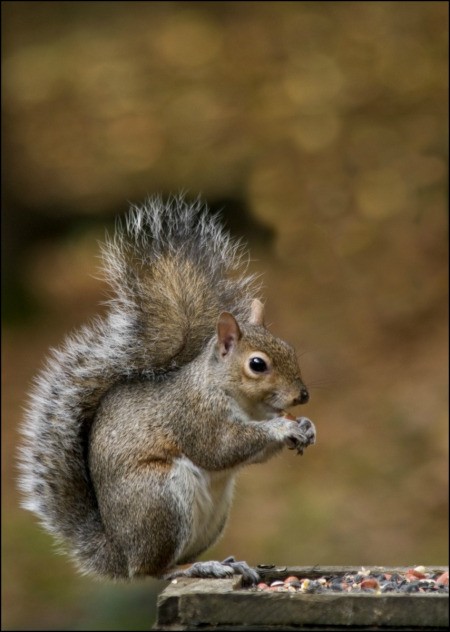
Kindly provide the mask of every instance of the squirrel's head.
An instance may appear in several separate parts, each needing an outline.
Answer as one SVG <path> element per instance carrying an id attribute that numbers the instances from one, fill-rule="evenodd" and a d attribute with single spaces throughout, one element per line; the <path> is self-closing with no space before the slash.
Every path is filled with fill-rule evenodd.
<path id="1" fill-rule="evenodd" d="M 274 336 L 264 326 L 264 306 L 259 300 L 255 299 L 252 304 L 251 315 L 248 323 L 239 324 L 231 313 L 223 312 L 218 319 L 215 352 L 216 358 L 223 368 L 222 374 L 227 376 L 226 385 L 246 410 L 258 410 L 264 418 L 280 414 L 285 408 L 308 402 L 309 394 L 302 380 L 298 363 L 294 349 L 285 342 Z"/>

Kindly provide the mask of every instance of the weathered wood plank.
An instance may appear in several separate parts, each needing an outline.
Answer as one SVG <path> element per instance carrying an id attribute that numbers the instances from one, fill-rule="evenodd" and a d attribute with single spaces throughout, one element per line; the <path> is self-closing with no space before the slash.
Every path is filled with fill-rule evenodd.
<path id="1" fill-rule="evenodd" d="M 356 629 L 393 631 L 398 630 L 442 630 L 448 628 L 449 620 L 448 594 L 425 593 L 406 594 L 392 593 L 379 594 L 353 593 L 310 594 L 277 592 L 256 592 L 243 589 L 239 578 L 215 580 L 182 578 L 171 584 L 161 593 L 158 602 L 158 620 L 154 630 L 189 630 L 197 628 L 204 630 L 212 629 L 249 630 L 255 629 L 268 630 L 347 630 Z M 258 570 L 266 580 L 282 579 L 290 575 L 313 578 L 329 575 L 343 574 L 359 571 L 360 567 L 277 567 Z M 369 571 L 401 572 L 407 569 L 396 567 L 366 567 Z M 443 567 L 428 570 L 443 571 Z"/>
<path id="2" fill-rule="evenodd" d="M 444 628 L 448 623 L 448 598 L 444 595 L 367 595 L 361 594 L 309 595 L 275 593 L 269 594 L 240 592 L 218 595 L 196 594 L 181 597 L 179 608 L 179 619 L 182 624 L 197 626 L 205 624 L 214 625 L 254 625 L 263 624 L 271 626 L 300 625 L 312 625 L 323 626 L 331 623 L 337 626 L 391 626 L 418 627 L 431 626 Z"/>

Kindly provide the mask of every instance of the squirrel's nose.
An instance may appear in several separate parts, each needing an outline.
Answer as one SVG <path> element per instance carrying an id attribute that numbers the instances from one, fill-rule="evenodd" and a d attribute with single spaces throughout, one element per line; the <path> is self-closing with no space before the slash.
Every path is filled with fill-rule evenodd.
<path id="1" fill-rule="evenodd" d="M 301 389 L 299 397 L 295 398 L 293 404 L 294 405 L 304 404 L 308 402 L 309 400 L 309 393 L 306 387 L 304 385 Z"/>

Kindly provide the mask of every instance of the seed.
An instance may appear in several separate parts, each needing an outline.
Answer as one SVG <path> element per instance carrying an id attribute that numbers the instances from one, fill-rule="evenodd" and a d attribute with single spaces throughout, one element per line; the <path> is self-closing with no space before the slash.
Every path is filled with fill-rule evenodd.
<path id="1" fill-rule="evenodd" d="M 449 586 L 449 575 L 448 571 L 444 571 L 436 580 L 437 584 Z"/>
<path id="2" fill-rule="evenodd" d="M 377 579 L 372 577 L 369 577 L 361 581 L 361 588 L 366 589 L 374 589 L 379 588 L 379 583 Z"/>
<path id="3" fill-rule="evenodd" d="M 432 571 L 423 566 L 417 566 L 406 571 L 398 572 L 383 573 L 375 569 L 371 572 L 363 568 L 357 573 L 348 573 L 344 575 L 327 575 L 314 579 L 289 575 L 282 582 L 280 579 L 272 581 L 270 586 L 262 580 L 256 587 L 257 591 L 287 592 L 292 593 L 299 592 L 303 594 L 330 593 L 337 592 L 382 594 L 395 592 L 400 593 L 412 593 L 447 594 L 449 590 L 448 571 Z"/>
<path id="4" fill-rule="evenodd" d="M 420 579 L 424 579 L 426 577 L 425 573 L 425 569 L 423 566 L 419 566 L 415 568 L 408 570 L 407 575 L 411 575 L 416 578 Z"/>
<path id="5" fill-rule="evenodd" d="M 310 584 L 310 580 L 308 579 L 304 579 L 301 584 L 301 589 L 300 587 L 301 592 L 306 592 L 308 589 Z"/>
<path id="6" fill-rule="evenodd" d="M 293 582 L 285 583 L 285 587 L 286 586 L 290 588 L 291 587 L 295 589 L 300 589 L 301 587 L 301 582 L 299 581 L 291 581 Z"/>
<path id="7" fill-rule="evenodd" d="M 419 592 L 420 588 L 418 584 L 418 582 L 411 582 L 411 583 L 405 586 L 405 592 L 409 593 L 414 592 Z"/>
<path id="8" fill-rule="evenodd" d="M 420 565 L 416 567 L 415 566 L 414 571 L 419 573 L 424 574 L 426 573 L 426 568 L 422 565 Z"/>

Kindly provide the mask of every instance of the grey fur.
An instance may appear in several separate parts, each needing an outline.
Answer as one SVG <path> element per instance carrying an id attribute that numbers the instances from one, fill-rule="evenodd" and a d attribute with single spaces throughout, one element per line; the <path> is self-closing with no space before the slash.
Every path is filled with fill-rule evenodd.
<path id="1" fill-rule="evenodd" d="M 53 350 L 33 389 L 22 429 L 24 440 L 20 456 L 20 485 L 24 495 L 23 506 L 35 512 L 42 523 L 73 557 L 81 571 L 116 578 L 147 574 L 161 576 L 182 561 L 189 561 L 217 539 L 224 528 L 231 500 L 232 470 L 247 462 L 265 460 L 289 440 L 303 448 L 313 441 L 283 417 L 264 422 L 250 421 L 235 402 L 242 398 L 238 387 L 239 371 L 233 362 L 223 362 L 218 355 L 215 331 L 219 313 L 230 312 L 241 325 L 243 339 L 239 348 L 262 349 L 273 358 L 274 369 L 284 385 L 271 394 L 270 406 L 283 407 L 294 391 L 302 386 L 293 350 L 260 327 L 249 325 L 252 299 L 257 291 L 254 277 L 241 273 L 245 252 L 237 241 L 231 239 L 199 201 L 189 205 L 182 197 L 174 197 L 165 205 L 160 198 L 151 198 L 142 208 L 133 207 L 124 226 L 119 224 L 114 238 L 103 247 L 104 272 L 114 292 L 107 315 L 67 338 L 61 349 Z M 211 524 L 208 537 L 193 541 L 193 512 L 188 499 L 193 488 L 201 495 L 191 501 L 208 506 L 211 489 L 220 489 L 217 525 Z M 226 471 L 223 483 L 214 473 L 205 486 L 192 487 L 191 476 Z M 186 495 L 178 492 L 186 482 Z"/>

